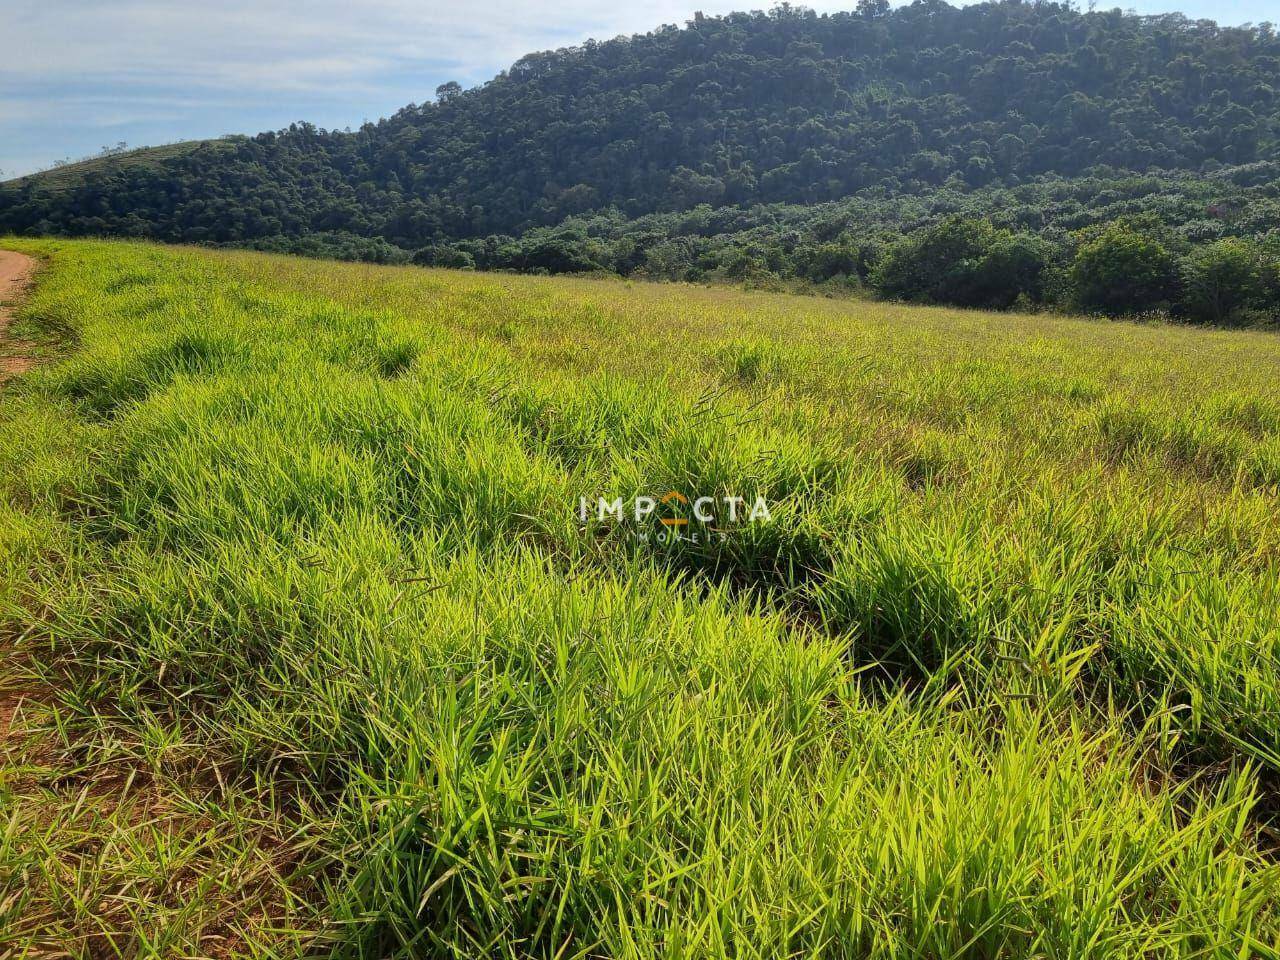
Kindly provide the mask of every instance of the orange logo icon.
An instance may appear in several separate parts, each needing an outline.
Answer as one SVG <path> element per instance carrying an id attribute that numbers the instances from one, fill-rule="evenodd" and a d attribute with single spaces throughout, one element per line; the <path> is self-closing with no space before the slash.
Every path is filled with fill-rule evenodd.
<path id="1" fill-rule="evenodd" d="M 676 491 L 670 491 L 659 499 L 663 505 L 669 506 L 674 503 L 678 503 L 682 505 L 687 506 L 689 502 L 688 498 Z M 676 527 L 687 526 L 689 522 L 687 518 L 675 517 L 665 517 L 660 520 L 662 525 L 669 527 Z"/>

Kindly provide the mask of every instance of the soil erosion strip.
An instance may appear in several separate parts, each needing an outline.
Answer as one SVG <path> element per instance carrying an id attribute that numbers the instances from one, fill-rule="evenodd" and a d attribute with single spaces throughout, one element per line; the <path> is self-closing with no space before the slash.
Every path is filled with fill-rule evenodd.
<path id="1" fill-rule="evenodd" d="M 24 297 L 34 278 L 36 261 L 29 256 L 6 250 L 0 250 L 0 382 L 12 375 L 23 373 L 35 364 L 35 359 L 26 353 L 26 345 L 10 339 L 9 328 L 17 304 Z"/>

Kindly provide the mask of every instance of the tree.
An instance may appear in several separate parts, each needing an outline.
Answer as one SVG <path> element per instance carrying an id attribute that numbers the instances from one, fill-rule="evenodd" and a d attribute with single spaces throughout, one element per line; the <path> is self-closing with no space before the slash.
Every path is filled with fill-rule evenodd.
<path id="1" fill-rule="evenodd" d="M 1127 224 L 1115 223 L 1081 245 L 1071 266 L 1070 277 L 1076 303 L 1082 310 L 1114 316 L 1132 315 L 1153 310 L 1167 309 L 1177 294 L 1177 266 L 1174 256 L 1158 240 L 1137 231 Z"/>
<path id="2" fill-rule="evenodd" d="M 1256 247 L 1244 239 L 1224 239 L 1192 251 L 1182 262 L 1183 302 L 1189 318 L 1202 322 L 1218 324 L 1228 323 L 1239 316 L 1242 311 L 1260 301 L 1264 293 L 1260 256 Z"/>
<path id="3" fill-rule="evenodd" d="M 1045 280 L 1052 258 L 1052 247 L 1043 239 L 1027 234 L 1002 233 L 975 265 L 967 293 L 968 304 L 999 309 L 1009 309 L 1020 301 L 1039 303 L 1044 295 Z"/>
<path id="4" fill-rule="evenodd" d="M 475 265 L 474 257 L 467 251 L 457 249 L 448 245 L 431 245 L 422 248 L 415 252 L 412 258 L 412 262 L 419 265 L 445 267 L 456 269 L 474 269 Z"/>
<path id="5" fill-rule="evenodd" d="M 872 283 L 885 297 L 917 302 L 950 303 L 962 306 L 1007 309 L 1021 297 L 1038 301 L 1043 291 L 1043 278 L 1050 259 L 1049 246 L 1036 238 L 997 229 L 988 221 L 953 217 L 940 224 L 917 232 L 891 246 L 873 274 Z"/>

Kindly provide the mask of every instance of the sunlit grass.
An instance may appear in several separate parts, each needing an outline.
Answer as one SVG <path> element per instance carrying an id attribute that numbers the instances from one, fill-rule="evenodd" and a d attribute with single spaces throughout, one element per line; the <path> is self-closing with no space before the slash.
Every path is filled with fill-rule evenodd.
<path id="1" fill-rule="evenodd" d="M 53 711 L 67 755 L 126 757 L 181 800 L 207 840 L 121 845 L 107 879 L 117 886 L 165 873 L 163 851 L 221 877 L 253 876 L 237 909 L 233 883 L 201 888 L 207 909 L 111 911 L 111 943 L 128 956 L 226 950 L 311 948 L 364 957 L 1270 956 L 1280 935 L 1271 830 L 1280 760 L 1280 520 L 1280 342 L 1274 336 L 839 302 L 732 290 L 395 269 L 118 244 L 13 242 L 50 260 L 22 319 L 28 330 L 74 334 L 65 357 L 0 394 L 0 630 L 63 695 Z M 4 948 L 35 944 L 31 918 L 102 878 L 90 868 L 33 885 L 82 826 L 78 811 L 18 789 L 0 848 L 0 886 L 29 890 L 0 913 Z M 635 524 L 579 523 L 579 496 L 661 494 L 766 496 L 774 518 L 717 542 L 660 546 L 631 538 Z M 89 901 L 58 915 L 55 935 L 82 936 L 101 912 Z M 131 837 L 138 825 L 127 817 L 101 833 Z"/>

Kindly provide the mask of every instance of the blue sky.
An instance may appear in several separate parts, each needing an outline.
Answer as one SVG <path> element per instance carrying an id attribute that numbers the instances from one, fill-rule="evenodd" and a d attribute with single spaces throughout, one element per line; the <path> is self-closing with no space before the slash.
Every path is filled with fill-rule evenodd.
<path id="1" fill-rule="evenodd" d="M 429 100 L 437 84 L 454 79 L 468 86 L 487 79 L 527 52 L 647 30 L 663 23 L 683 23 L 697 8 L 709 14 L 770 5 L 748 0 L 610 0 L 471 0 L 465 4 L 426 0 L 215 0 L 198 3 L 151 0 L 8 0 L 0 17 L 0 178 L 16 176 L 123 141 L 136 146 L 279 128 L 299 119 L 330 127 L 353 126 L 388 114 L 407 103 Z M 1232 24 L 1280 19 L 1274 0 L 1122 0 L 1118 5 L 1144 13 L 1179 11 Z M 821 11 L 851 8 L 856 1 L 817 2 L 803 4 Z"/>

